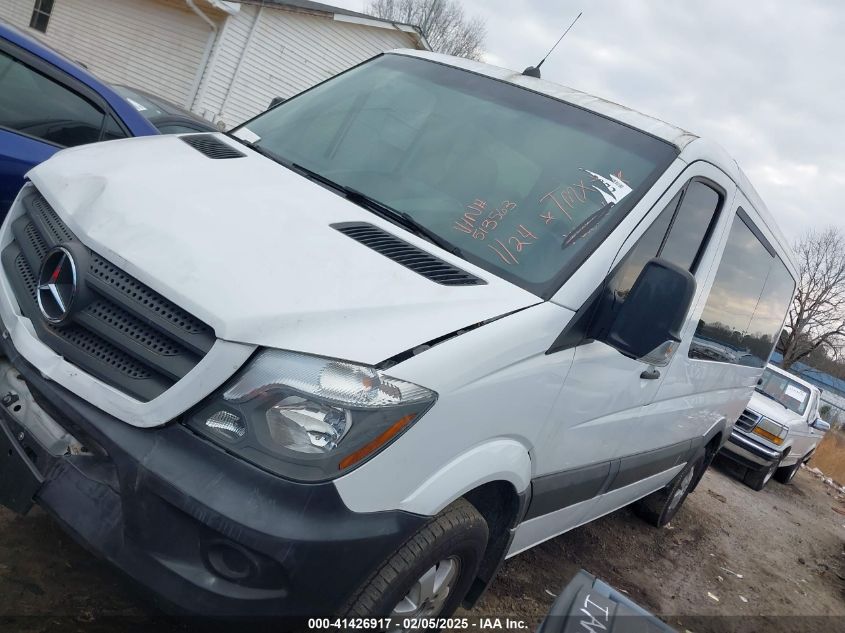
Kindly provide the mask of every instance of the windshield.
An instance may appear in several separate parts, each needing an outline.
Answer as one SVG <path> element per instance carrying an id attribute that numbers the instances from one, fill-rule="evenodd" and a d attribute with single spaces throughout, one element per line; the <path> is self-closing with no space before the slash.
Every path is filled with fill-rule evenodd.
<path id="1" fill-rule="evenodd" d="M 268 111 L 234 132 L 234 136 L 251 142 L 284 161 L 295 163 L 340 185 L 355 190 L 410 217 L 459 250 L 462 257 L 541 296 L 549 296 L 615 226 L 677 154 L 673 146 L 624 125 L 551 98 L 500 81 L 430 61 L 398 55 L 384 55 L 343 74 Z"/>
<path id="2" fill-rule="evenodd" d="M 810 390 L 801 384 L 767 368 L 764 372 L 756 389 L 759 392 L 778 402 L 790 410 L 803 416 L 810 398 Z"/>

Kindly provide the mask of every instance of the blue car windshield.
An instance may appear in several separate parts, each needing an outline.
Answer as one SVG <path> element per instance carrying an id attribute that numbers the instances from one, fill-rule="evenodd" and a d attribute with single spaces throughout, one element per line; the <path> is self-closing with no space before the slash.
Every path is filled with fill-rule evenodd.
<path id="1" fill-rule="evenodd" d="M 388 53 L 301 94 L 246 123 L 233 133 L 283 161 L 295 164 L 413 218 L 466 259 L 538 295 L 548 298 L 623 218 L 678 153 L 672 145 L 613 120 L 527 89 L 432 61 Z"/>

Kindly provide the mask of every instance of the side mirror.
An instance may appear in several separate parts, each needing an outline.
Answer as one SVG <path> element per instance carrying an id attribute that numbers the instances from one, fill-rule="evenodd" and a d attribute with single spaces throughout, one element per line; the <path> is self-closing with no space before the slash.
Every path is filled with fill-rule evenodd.
<path id="1" fill-rule="evenodd" d="M 810 426 L 820 431 L 825 432 L 829 431 L 831 427 L 829 423 L 825 421 L 818 417 L 814 422 L 812 422 Z"/>
<path id="2" fill-rule="evenodd" d="M 274 97 L 271 101 L 268 109 L 271 109 L 280 104 L 285 102 L 286 100 L 285 98 L 277 96 L 278 97 Z"/>
<path id="3" fill-rule="evenodd" d="M 696 286 L 695 279 L 690 272 L 661 259 L 652 259 L 646 264 L 621 307 L 603 341 L 627 356 L 654 365 L 662 366 L 668 363 L 680 340 L 680 332 L 691 304 Z"/>

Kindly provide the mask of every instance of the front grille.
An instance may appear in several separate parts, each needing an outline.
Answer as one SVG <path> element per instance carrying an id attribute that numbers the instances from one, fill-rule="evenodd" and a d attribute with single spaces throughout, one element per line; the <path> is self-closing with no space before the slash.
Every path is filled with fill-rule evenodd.
<path id="1" fill-rule="evenodd" d="M 165 391 L 188 373 L 210 350 L 215 340 L 214 332 L 209 326 L 96 253 L 84 247 L 40 194 L 35 190 L 23 199 L 24 213 L 12 223 L 13 240 L 2 252 L 3 267 L 23 315 L 31 320 L 39 339 L 70 362 L 104 382 L 141 401 L 151 400 Z M 59 326 L 52 325 L 42 317 L 37 300 L 38 276 L 42 262 L 50 251 L 60 244 L 87 255 L 87 262 L 78 262 L 78 275 L 85 289 L 77 295 L 69 321 Z"/>
<path id="2" fill-rule="evenodd" d="M 753 430 L 759 422 L 762 416 L 747 409 L 740 414 L 735 426 L 739 429 L 748 432 Z"/>

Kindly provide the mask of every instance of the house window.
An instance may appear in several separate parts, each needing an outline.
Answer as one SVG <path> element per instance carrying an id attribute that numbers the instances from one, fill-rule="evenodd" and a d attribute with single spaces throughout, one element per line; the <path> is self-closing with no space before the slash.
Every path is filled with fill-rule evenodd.
<path id="1" fill-rule="evenodd" d="M 32 16 L 30 22 L 30 27 L 42 32 L 46 32 L 47 27 L 54 3 L 54 0 L 35 0 Z"/>

